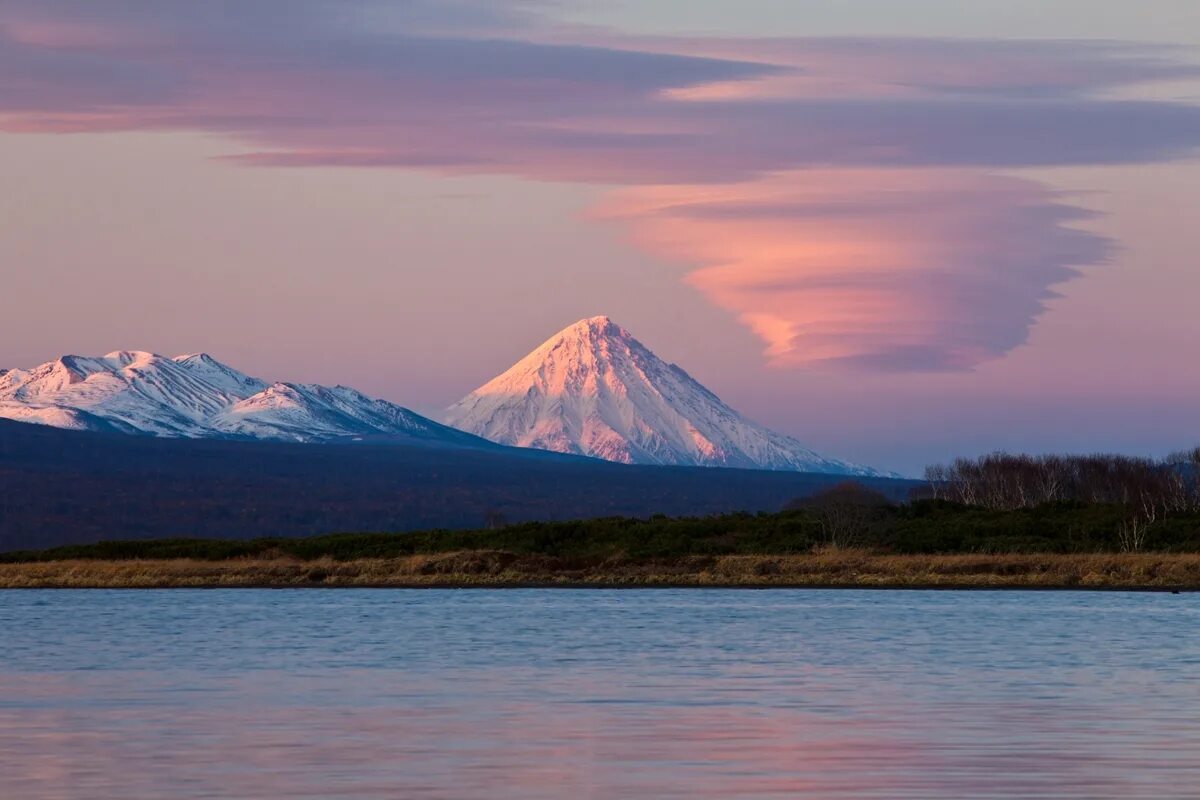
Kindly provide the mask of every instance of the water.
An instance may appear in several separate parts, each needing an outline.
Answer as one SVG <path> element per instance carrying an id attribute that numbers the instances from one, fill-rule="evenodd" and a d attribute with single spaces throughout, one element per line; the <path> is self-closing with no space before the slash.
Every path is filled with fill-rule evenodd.
<path id="1" fill-rule="evenodd" d="M 639 591 L 173 590 L 175 591 L 0 591 L 0 796 L 23 800 L 177 798 L 922 798 L 1198 798 L 1200 790 L 1200 595 L 991 592 Z"/>

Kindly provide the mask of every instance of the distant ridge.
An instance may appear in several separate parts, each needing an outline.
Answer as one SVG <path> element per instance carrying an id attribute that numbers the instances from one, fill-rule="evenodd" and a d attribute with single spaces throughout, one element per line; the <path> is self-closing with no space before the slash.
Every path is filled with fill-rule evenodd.
<path id="1" fill-rule="evenodd" d="M 447 424 L 502 444 L 584 455 L 630 464 L 711 466 L 877 476 L 879 471 L 819 455 L 796 440 L 770 430 L 741 416 L 678 366 L 664 362 L 627 331 L 604 315 L 581 320 L 561 330 L 507 370 L 447 409 L 442 418 Z"/>
<path id="2" fill-rule="evenodd" d="M 392 403 L 375 399 L 349 388 L 278 382 L 270 383 L 245 374 L 202 353 L 169 358 L 145 351 L 116 351 L 99 358 L 68 355 L 28 370 L 0 370 L 0 418 L 67 429 L 136 434 L 173 438 L 239 438 L 309 442 L 330 442 L 368 437 L 487 447 L 485 441 L 445 426 Z"/>
<path id="3" fill-rule="evenodd" d="M 573 520 L 602 517 L 697 516 L 734 512 L 778 511 L 787 503 L 840 482 L 840 476 L 787 472 L 627 466 L 598 460 L 488 444 L 481 447 L 434 446 L 419 440 L 364 441 L 353 446 L 271 440 L 137 436 L 70 430 L 0 420 L 0 552 L 106 540 L 187 537 L 254 538 L 264 536 L 299 536 L 339 532 L 387 532 L 492 526 L 498 521 Z M 863 477 L 862 482 L 896 500 L 904 499 L 917 482 Z"/>

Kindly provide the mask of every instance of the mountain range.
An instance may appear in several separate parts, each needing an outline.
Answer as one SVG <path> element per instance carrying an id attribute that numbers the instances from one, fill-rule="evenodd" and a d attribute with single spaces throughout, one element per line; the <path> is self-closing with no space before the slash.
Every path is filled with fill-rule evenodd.
<path id="1" fill-rule="evenodd" d="M 398 405 L 369 397 L 347 387 L 265 381 L 246 375 L 203 353 L 169 358 L 143 351 L 116 351 L 101 357 L 66 356 L 27 370 L 0 370 L 0 418 L 39 423 L 59 428 L 116 432 L 174 438 L 233 438 L 320 442 L 382 438 L 464 445 L 488 446 L 487 442 L 430 420 Z"/>
<path id="2" fill-rule="evenodd" d="M 744 418 L 675 364 L 666 363 L 611 319 L 601 316 L 579 321 L 556 334 L 502 374 L 472 392 L 445 412 L 442 424 L 396 404 L 367 396 L 349 387 L 267 381 L 247 375 L 203 353 L 168 357 L 144 351 L 115 351 L 101 357 L 64 356 L 31 369 L 0 370 L 0 418 L 67 429 L 176 438 L 273 440 L 312 443 L 398 441 L 434 446 L 487 448 L 501 445 L 592 457 L 626 464 L 723 467 L 876 476 L 877 471 L 820 455 L 795 440 Z"/>

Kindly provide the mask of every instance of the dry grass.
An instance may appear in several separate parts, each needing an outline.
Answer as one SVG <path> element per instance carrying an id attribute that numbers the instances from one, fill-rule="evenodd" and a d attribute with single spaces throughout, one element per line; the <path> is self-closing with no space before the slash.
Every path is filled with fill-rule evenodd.
<path id="1" fill-rule="evenodd" d="M 475 551 L 385 559 L 301 561 L 287 558 L 232 560 L 215 562 L 191 560 L 65 561 L 0 565 L 0 588 L 97 588 L 379 586 L 403 587 L 544 585 L 549 586 L 812 586 L 1154 588 L 1200 589 L 1200 554 L 1024 555 L 947 555 L 943 556 L 885 555 L 851 549 L 802 555 L 694 557 L 665 560 L 610 559 L 602 563 L 578 564 L 552 558 L 488 551 Z"/>

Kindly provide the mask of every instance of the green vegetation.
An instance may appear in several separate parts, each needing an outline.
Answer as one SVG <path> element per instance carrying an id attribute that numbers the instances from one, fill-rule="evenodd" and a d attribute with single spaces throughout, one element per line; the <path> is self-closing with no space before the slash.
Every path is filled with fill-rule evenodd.
<path id="1" fill-rule="evenodd" d="M 41 551 L 0 554 L 0 563 L 78 560 L 187 559 L 206 561 L 282 557 L 308 561 L 320 559 L 343 561 L 471 551 L 494 551 L 588 562 L 610 559 L 665 559 L 699 556 L 806 554 L 824 548 L 853 548 L 891 554 L 1114 553 L 1132 550 L 1121 532 L 1130 512 L 1124 505 L 1057 501 L 1029 508 L 989 509 L 927 499 L 900 506 L 890 505 L 868 492 L 843 485 L 778 514 L 745 514 L 696 518 L 605 519 L 518 524 L 497 530 L 441 531 L 401 534 L 341 534 L 295 539 L 272 538 L 243 541 L 187 539 L 106 542 Z M 1160 513 L 1145 529 L 1139 550 L 1167 553 L 1200 553 L 1200 511 Z"/>

